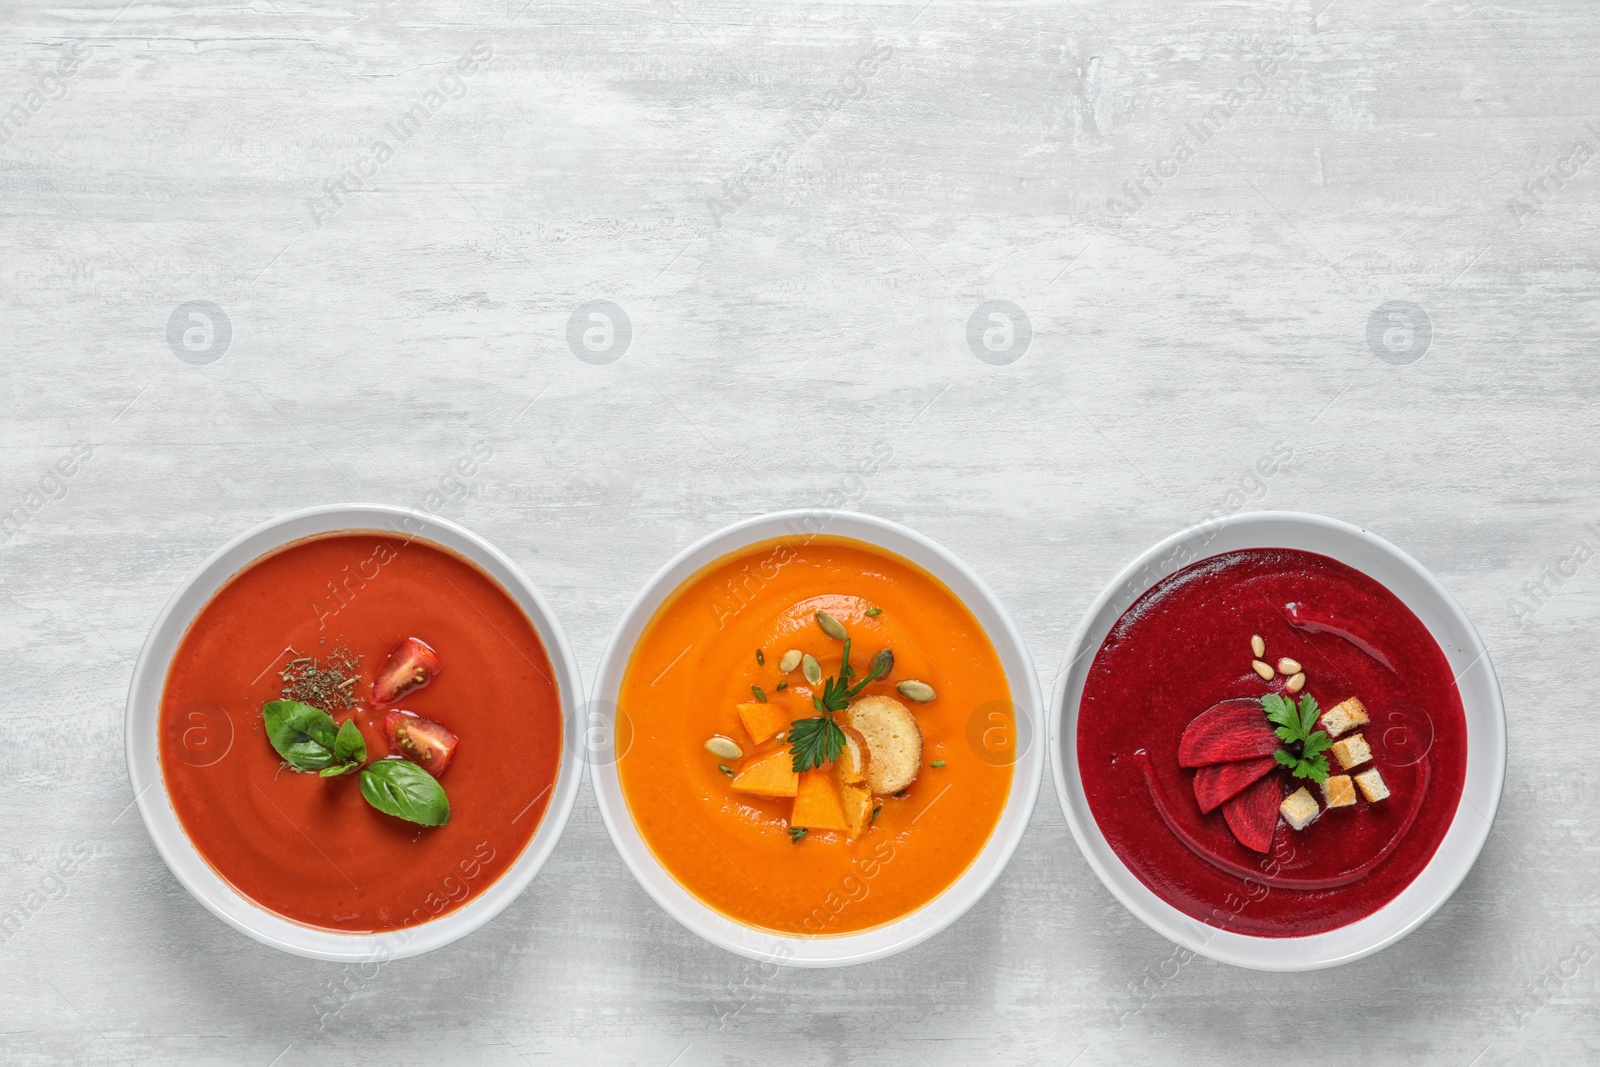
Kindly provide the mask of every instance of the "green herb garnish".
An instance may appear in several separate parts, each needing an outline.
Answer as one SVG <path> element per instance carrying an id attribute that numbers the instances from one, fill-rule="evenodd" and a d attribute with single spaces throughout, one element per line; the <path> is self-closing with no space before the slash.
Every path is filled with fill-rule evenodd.
<path id="1" fill-rule="evenodd" d="M 263 723 L 269 741 L 286 764 L 296 771 L 321 771 L 336 764 L 335 750 L 339 728 L 328 713 L 310 705 L 295 701 L 272 701 L 263 706 Z"/>
<path id="2" fill-rule="evenodd" d="M 935 769 L 941 768 L 946 765 L 946 761 L 942 759 L 931 762 L 929 766 Z"/>
<path id="3" fill-rule="evenodd" d="M 874 822 L 881 813 L 884 807 L 880 804 L 875 806 L 869 820 L 869 825 Z"/>
<path id="4" fill-rule="evenodd" d="M 876 617 L 882 615 L 882 609 L 878 607 L 873 607 L 864 613 L 866 617 Z"/>
<path id="5" fill-rule="evenodd" d="M 327 767 L 319 773 L 324 777 L 332 777 L 357 771 L 367 759 L 367 751 L 363 736 L 352 718 L 340 725 L 335 737 L 333 756 L 336 762 L 334 766 Z"/>
<path id="6" fill-rule="evenodd" d="M 757 701 L 763 703 L 767 702 L 767 697 L 761 688 L 755 684 L 751 686 L 752 691 L 755 696 Z"/>
<path id="7" fill-rule="evenodd" d="M 798 843 L 808 832 L 807 828 L 798 827 L 789 828 L 788 832 L 793 842 Z"/>
<path id="8" fill-rule="evenodd" d="M 797 774 L 836 760 L 844 748 L 845 736 L 842 730 L 830 716 L 822 715 L 792 722 L 789 737 L 792 766 Z"/>
<path id="9" fill-rule="evenodd" d="M 403 759 L 383 759 L 370 764 L 360 773 L 360 788 L 363 796 L 371 806 L 387 814 L 426 826 L 436 826 L 448 824 L 450 816 L 449 802 L 441 785 L 422 767 Z"/>
<path id="10" fill-rule="evenodd" d="M 822 697 L 813 697 L 814 706 L 820 715 L 792 722 L 790 734 L 792 767 L 799 774 L 837 759 L 845 744 L 845 735 L 832 716 L 848 707 L 850 700 L 866 686 L 892 669 L 894 658 L 891 650 L 883 649 L 873 657 L 866 677 L 851 685 L 855 672 L 850 663 L 850 640 L 845 638 L 843 648 L 843 656 L 839 675 L 825 678 Z"/>
<path id="11" fill-rule="evenodd" d="M 722 764 L 718 764 L 718 769 L 726 776 L 730 778 L 734 777 L 735 773 L 727 766 Z"/>
<path id="12" fill-rule="evenodd" d="M 1320 713 L 1317 703 L 1310 694 L 1301 695 L 1298 708 L 1293 701 L 1279 694 L 1270 694 L 1260 699 L 1269 722 L 1274 723 L 1276 735 L 1290 747 L 1275 750 L 1274 758 L 1281 765 L 1291 770 L 1292 776 L 1311 779 L 1314 783 L 1323 783 L 1328 776 L 1330 768 L 1323 752 L 1333 744 L 1324 731 L 1313 729 Z"/>
<path id="13" fill-rule="evenodd" d="M 852 699 L 868 684 L 892 670 L 894 659 L 892 651 L 885 649 L 877 653 L 869 663 L 869 675 L 853 685 L 849 683 L 856 673 L 850 663 L 850 641 L 845 639 L 840 675 L 825 678 L 822 697 L 813 697 L 813 704 L 818 711 L 829 714 L 844 710 Z"/>
<path id="14" fill-rule="evenodd" d="M 765 661 L 764 654 L 764 650 L 758 647 L 755 652 L 755 657 L 758 664 L 764 666 Z"/>
<path id="15" fill-rule="evenodd" d="M 370 805 L 387 814 L 428 826 L 444 825 L 449 820 L 449 803 L 442 787 L 424 768 L 404 760 L 380 760 L 363 768 L 368 754 L 362 734 L 352 718 L 338 726 L 326 711 L 302 702 L 285 700 L 265 703 L 262 713 L 264 728 L 270 743 L 288 766 L 297 771 L 318 773 L 322 777 L 340 777 L 360 770 L 360 790 Z"/>
<path id="16" fill-rule="evenodd" d="M 778 683 L 775 690 L 776 691 L 780 692 L 784 690 L 788 687 L 788 683 L 785 681 Z"/>

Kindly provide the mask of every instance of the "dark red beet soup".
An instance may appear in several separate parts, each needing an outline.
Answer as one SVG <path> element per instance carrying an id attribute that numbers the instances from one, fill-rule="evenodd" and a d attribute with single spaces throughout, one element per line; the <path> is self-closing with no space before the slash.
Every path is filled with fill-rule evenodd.
<path id="1" fill-rule="evenodd" d="M 1253 936 L 1290 937 L 1326 932 L 1367 917 L 1398 895 L 1428 864 L 1456 814 L 1466 767 L 1466 730 L 1461 700 L 1446 658 L 1422 623 L 1387 589 L 1362 573 L 1323 555 L 1288 549 L 1254 549 L 1199 560 L 1155 585 L 1121 617 L 1098 651 L 1083 690 L 1078 727 L 1078 757 L 1083 785 L 1095 820 L 1112 848 L 1147 888 L 1183 913 L 1216 927 Z"/>

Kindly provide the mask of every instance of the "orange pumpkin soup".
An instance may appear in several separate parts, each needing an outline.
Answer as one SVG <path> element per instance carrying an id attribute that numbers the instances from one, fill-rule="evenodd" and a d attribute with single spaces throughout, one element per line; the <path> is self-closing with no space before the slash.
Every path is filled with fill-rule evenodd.
<path id="1" fill-rule="evenodd" d="M 768 540 L 724 557 L 682 584 L 655 614 L 630 656 L 618 700 L 632 738 L 617 766 L 630 813 L 653 854 L 686 890 L 735 921 L 785 934 L 828 936 L 864 930 L 896 920 L 929 902 L 956 881 L 983 849 L 1006 804 L 1012 781 L 1014 712 L 1003 666 L 980 624 L 947 587 L 911 562 L 853 539 L 816 537 Z"/>

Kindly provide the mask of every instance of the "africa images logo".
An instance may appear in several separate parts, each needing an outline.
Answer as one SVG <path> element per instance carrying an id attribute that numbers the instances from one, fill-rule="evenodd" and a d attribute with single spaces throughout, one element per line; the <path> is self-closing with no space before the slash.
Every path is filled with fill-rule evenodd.
<path id="1" fill-rule="evenodd" d="M 1248 73 L 1246 85 L 1229 91 L 1196 119 L 1185 123 L 1169 153 L 1142 165 L 1135 177 L 1125 180 L 1121 187 L 1127 198 L 1109 197 L 1105 202 L 1106 213 L 1113 218 L 1122 219 L 1138 214 L 1167 181 L 1177 177 L 1181 170 L 1216 136 L 1229 126 L 1248 104 L 1266 96 L 1271 85 L 1282 73 L 1281 59 L 1290 51 L 1288 45 L 1280 43 L 1269 55 L 1255 60 Z"/>
<path id="2" fill-rule="evenodd" d="M 462 54 L 433 87 L 383 127 L 384 135 L 375 139 L 363 156 L 343 169 L 334 179 L 323 183 L 323 194 L 307 198 L 307 205 L 314 223 L 320 228 L 324 221 L 340 210 L 354 193 L 370 189 L 369 183 L 376 179 L 381 170 L 396 154 L 396 147 L 408 142 L 451 101 L 464 98 L 469 91 L 468 80 L 493 59 L 494 49 L 488 42 L 478 41 Z"/>

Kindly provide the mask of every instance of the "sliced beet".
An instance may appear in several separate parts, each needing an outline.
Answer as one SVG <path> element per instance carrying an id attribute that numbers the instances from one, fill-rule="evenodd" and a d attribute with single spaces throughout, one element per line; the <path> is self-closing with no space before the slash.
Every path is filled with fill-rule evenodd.
<path id="1" fill-rule="evenodd" d="M 1185 730 L 1180 742 L 1179 762 L 1182 767 L 1193 767 L 1270 756 L 1279 746 L 1279 741 L 1267 719 L 1259 701 L 1247 698 L 1236 698 L 1222 701 L 1196 717 Z"/>
<path id="2" fill-rule="evenodd" d="M 1193 785 L 1195 795 L 1202 813 L 1209 813 L 1265 775 L 1278 765 L 1276 759 L 1270 756 L 1260 758 L 1203 766 L 1197 770 Z"/>
<path id="3" fill-rule="evenodd" d="M 1232 833 L 1246 847 L 1261 853 L 1269 853 L 1279 816 L 1279 806 L 1282 801 L 1282 775 L 1270 774 L 1261 778 L 1234 797 L 1223 804 L 1223 813 Z"/>

